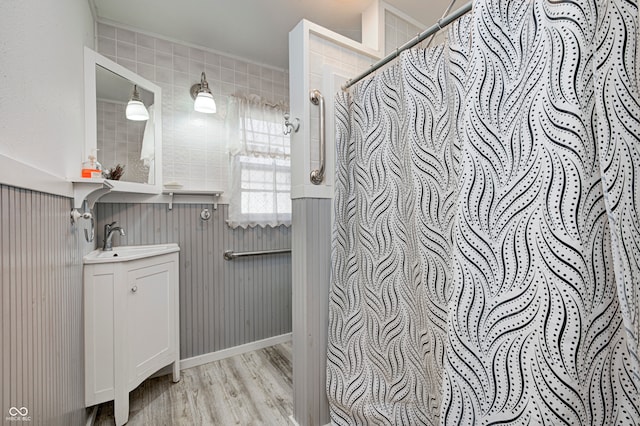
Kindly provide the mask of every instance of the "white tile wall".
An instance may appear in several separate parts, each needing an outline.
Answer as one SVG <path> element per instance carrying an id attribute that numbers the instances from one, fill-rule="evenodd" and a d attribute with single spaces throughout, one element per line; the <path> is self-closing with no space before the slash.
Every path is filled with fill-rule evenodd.
<path id="1" fill-rule="evenodd" d="M 420 28 L 400 17 L 390 11 L 385 9 L 385 56 L 396 50 L 396 48 L 407 42 L 410 39 L 414 37 L 426 28 Z"/>
<path id="2" fill-rule="evenodd" d="M 162 117 L 163 121 L 163 182 L 176 181 L 183 184 L 185 189 L 203 189 L 228 191 L 228 157 L 226 151 L 224 122 L 228 97 L 233 94 L 245 95 L 256 94 L 272 103 L 289 101 L 289 80 L 288 71 L 269 67 L 199 48 L 105 24 L 99 22 L 97 48 L 98 52 L 160 86 L 163 91 Z M 217 114 L 211 115 L 194 112 L 189 90 L 192 84 L 199 82 L 201 71 L 205 72 L 218 109 Z"/>
<path id="3" fill-rule="evenodd" d="M 397 47 L 401 46 L 412 38 L 416 37 L 420 33 L 427 29 L 426 27 L 419 27 L 406 20 L 385 8 L 385 56 L 395 51 Z M 444 43 L 446 39 L 447 30 L 437 32 L 430 46 L 432 47 Z M 430 36 L 417 47 L 425 47 L 431 37 Z"/>
<path id="4" fill-rule="evenodd" d="M 323 84 L 323 65 L 329 65 L 337 71 L 343 72 L 348 75 L 355 76 L 370 66 L 374 61 L 369 57 L 342 46 L 317 34 L 311 32 L 309 36 L 309 79 L 310 89 L 318 88 L 322 88 Z M 314 108 L 309 118 L 310 134 L 310 160 L 311 170 L 319 167 L 319 115 Z M 329 101 L 333 102 L 334 93 L 323 93 L 324 97 Z"/>

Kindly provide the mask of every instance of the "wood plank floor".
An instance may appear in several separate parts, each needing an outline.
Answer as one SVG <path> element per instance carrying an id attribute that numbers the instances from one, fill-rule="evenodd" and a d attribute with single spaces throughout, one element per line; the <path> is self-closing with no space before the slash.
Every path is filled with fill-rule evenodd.
<path id="1" fill-rule="evenodd" d="M 289 416 L 293 413 L 292 385 L 291 342 L 270 347 L 188 369 L 182 371 L 180 383 L 172 383 L 170 375 L 147 380 L 130 393 L 130 409 L 128 425 L 168 425 L 290 425 Z M 113 402 L 100 405 L 95 425 L 101 426 L 114 425 Z"/>

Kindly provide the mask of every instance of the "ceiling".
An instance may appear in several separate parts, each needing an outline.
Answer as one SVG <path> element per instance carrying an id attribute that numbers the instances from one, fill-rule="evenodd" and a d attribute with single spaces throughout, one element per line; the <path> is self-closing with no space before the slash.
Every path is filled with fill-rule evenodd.
<path id="1" fill-rule="evenodd" d="M 357 41 L 361 41 L 361 14 L 376 0 L 156 0 L 89 0 L 95 7 L 96 16 L 99 21 L 119 24 L 168 38 L 207 48 L 284 69 L 288 68 L 288 34 L 300 20 L 304 18 Z M 385 0 L 388 4 L 404 12 L 426 28 L 436 22 L 448 6 L 450 0 Z M 454 8 L 460 7 L 465 1 L 458 0 Z"/>

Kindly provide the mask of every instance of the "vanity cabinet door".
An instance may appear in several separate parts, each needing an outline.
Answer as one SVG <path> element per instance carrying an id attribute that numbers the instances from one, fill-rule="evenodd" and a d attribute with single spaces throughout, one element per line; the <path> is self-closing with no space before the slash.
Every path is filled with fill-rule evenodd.
<path id="1" fill-rule="evenodd" d="M 169 363 L 175 358 L 177 349 L 176 328 L 177 320 L 176 315 L 177 293 L 177 259 L 127 271 L 126 322 L 127 363 L 129 390 L 136 386 L 156 371 Z"/>
<path id="2" fill-rule="evenodd" d="M 85 351 L 85 406 L 90 406 L 114 399 L 115 384 L 114 379 L 115 374 L 114 359 L 115 336 L 114 323 L 114 290 L 117 286 L 117 274 L 102 265 L 94 265 L 94 268 L 85 268 L 84 275 L 84 313 Z"/>

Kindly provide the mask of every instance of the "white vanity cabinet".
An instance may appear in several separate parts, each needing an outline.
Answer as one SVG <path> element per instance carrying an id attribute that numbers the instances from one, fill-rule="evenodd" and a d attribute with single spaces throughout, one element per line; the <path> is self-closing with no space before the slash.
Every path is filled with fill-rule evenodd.
<path id="1" fill-rule="evenodd" d="M 130 246 L 116 247 L 110 252 L 96 250 L 84 257 L 85 375 L 85 404 L 89 406 L 113 400 L 116 424 L 121 425 L 127 423 L 129 410 L 128 393 L 154 373 L 169 364 L 173 364 L 173 382 L 179 381 L 179 311 L 178 264 L 179 248 L 176 243 L 152 246 Z"/>

